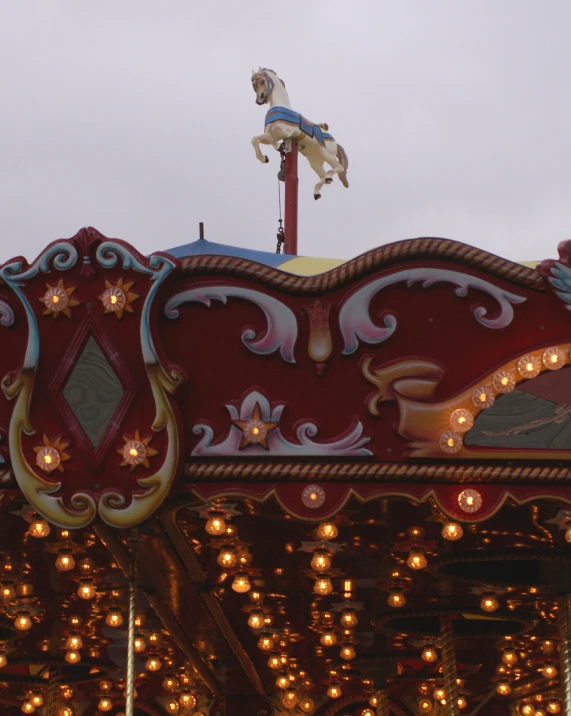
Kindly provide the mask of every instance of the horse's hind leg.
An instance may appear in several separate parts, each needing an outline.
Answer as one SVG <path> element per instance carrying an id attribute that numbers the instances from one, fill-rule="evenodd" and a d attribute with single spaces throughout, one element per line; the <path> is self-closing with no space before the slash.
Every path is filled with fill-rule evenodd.
<path id="1" fill-rule="evenodd" d="M 344 171 L 342 164 L 338 160 L 334 153 L 328 149 L 326 153 L 325 161 L 333 168 L 326 173 L 325 181 L 326 185 L 332 183 L 335 174 L 339 175 Z"/>
<path id="2" fill-rule="evenodd" d="M 314 199 L 317 200 L 321 198 L 321 190 L 323 186 L 326 181 L 326 173 L 323 166 L 323 158 L 319 155 L 308 155 L 307 157 L 311 167 L 318 175 L 320 177 L 320 181 L 315 185 L 314 190 Z"/>

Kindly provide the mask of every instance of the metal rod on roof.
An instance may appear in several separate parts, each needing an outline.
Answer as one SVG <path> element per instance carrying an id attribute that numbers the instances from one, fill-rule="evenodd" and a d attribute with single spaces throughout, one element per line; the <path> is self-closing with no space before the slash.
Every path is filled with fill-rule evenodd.
<path id="1" fill-rule="evenodd" d="M 204 240 L 204 224 L 205 223 L 201 222 L 199 224 L 199 238 L 200 240 Z"/>

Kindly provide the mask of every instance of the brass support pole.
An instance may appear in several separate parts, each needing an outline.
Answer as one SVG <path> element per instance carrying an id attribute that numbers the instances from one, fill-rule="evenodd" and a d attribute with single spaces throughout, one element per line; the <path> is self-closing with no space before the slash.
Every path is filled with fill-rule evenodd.
<path id="1" fill-rule="evenodd" d="M 445 712 L 446 716 L 459 716 L 459 709 L 457 701 L 457 675 L 456 658 L 454 649 L 453 634 L 453 622 L 451 614 L 443 614 L 440 619 L 443 675 L 444 687 L 446 694 L 446 703 Z"/>
<path id="2" fill-rule="evenodd" d="M 128 623 L 127 663 L 126 684 L 126 707 L 125 712 L 126 716 L 134 716 L 135 662 L 135 653 L 134 649 L 135 629 L 136 595 L 137 586 L 136 581 L 138 534 L 135 528 L 133 529 L 129 538 L 130 551 L 129 570 L 129 600 Z"/>
<path id="3" fill-rule="evenodd" d="M 571 599 L 570 595 L 565 595 L 559 598 L 558 609 L 558 614 L 560 645 L 560 678 L 562 695 L 563 709 L 563 714 L 571 714 L 571 617 L 570 613 L 571 605 Z"/>
<path id="4" fill-rule="evenodd" d="M 385 689 L 378 692 L 377 716 L 390 716 L 389 708 L 389 704 L 387 692 Z"/>

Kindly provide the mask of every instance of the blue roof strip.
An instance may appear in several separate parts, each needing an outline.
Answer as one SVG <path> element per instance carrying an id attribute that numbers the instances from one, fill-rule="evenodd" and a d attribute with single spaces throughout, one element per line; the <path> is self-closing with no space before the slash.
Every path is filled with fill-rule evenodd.
<path id="1" fill-rule="evenodd" d="M 195 255 L 224 255 L 247 259 L 267 266 L 278 267 L 283 263 L 295 258 L 295 255 L 284 254 L 280 254 L 226 245 L 202 239 L 193 242 L 166 250 L 166 252 L 177 258 L 183 258 Z"/>

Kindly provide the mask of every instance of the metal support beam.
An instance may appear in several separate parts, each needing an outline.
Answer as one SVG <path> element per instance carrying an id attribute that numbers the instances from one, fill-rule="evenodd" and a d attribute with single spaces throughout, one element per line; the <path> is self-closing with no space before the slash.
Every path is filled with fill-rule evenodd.
<path id="1" fill-rule="evenodd" d="M 443 675 L 444 687 L 446 694 L 446 705 L 445 712 L 446 716 L 459 716 L 459 709 L 457 701 L 457 668 L 453 637 L 453 623 L 452 614 L 443 614 L 440 619 Z"/>
<path id="2" fill-rule="evenodd" d="M 570 595 L 565 595 L 559 598 L 558 607 L 559 637 L 560 639 L 560 678 L 562 695 L 563 711 L 564 714 L 571 714 L 571 617 L 570 613 L 571 603 L 571 599 Z"/>

